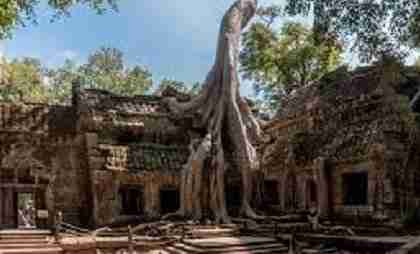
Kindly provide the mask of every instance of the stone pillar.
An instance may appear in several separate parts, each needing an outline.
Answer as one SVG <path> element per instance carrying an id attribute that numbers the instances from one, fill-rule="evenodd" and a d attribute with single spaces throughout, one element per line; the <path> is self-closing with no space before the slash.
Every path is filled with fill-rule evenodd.
<path id="1" fill-rule="evenodd" d="M 314 163 L 317 170 L 317 176 L 318 206 L 318 210 L 320 215 L 323 216 L 328 216 L 329 210 L 329 187 L 330 183 L 328 181 L 328 175 L 326 167 L 326 162 L 325 158 L 321 157 L 320 157 L 316 159 Z"/>
<path id="2" fill-rule="evenodd" d="M 307 181 L 306 177 L 302 175 L 298 175 L 297 177 L 296 175 L 296 184 L 297 182 L 296 191 L 297 191 L 296 196 L 297 207 L 295 207 L 299 210 L 302 209 L 303 211 L 306 207 L 306 181 Z"/>
<path id="3" fill-rule="evenodd" d="M 5 188 L 3 193 L 4 195 L 4 200 L 3 204 L 5 205 L 4 208 L 4 226 L 9 227 L 15 227 L 17 217 L 17 211 L 15 211 L 15 205 L 14 192 L 13 188 Z"/>
<path id="4" fill-rule="evenodd" d="M 150 179 L 145 181 L 144 192 L 144 208 L 145 214 L 151 217 L 153 217 L 159 215 L 160 211 L 160 195 L 159 188 L 160 188 L 159 184 L 154 181 L 154 179 Z M 151 178 L 153 177 L 148 176 Z"/>
<path id="5" fill-rule="evenodd" d="M 93 133 L 86 133 L 84 137 L 85 139 L 86 151 L 86 155 L 87 155 L 85 159 L 89 162 L 87 163 L 88 167 L 88 175 L 89 179 L 88 180 L 90 187 L 89 191 L 90 191 L 91 202 L 90 207 L 91 207 L 90 222 L 91 226 L 95 227 L 98 222 L 98 200 L 96 187 L 95 183 L 96 177 L 95 172 L 100 168 L 97 168 L 97 162 L 96 164 L 91 161 L 91 158 L 94 152 L 94 148 L 97 146 L 98 140 L 97 134 Z"/>
<path id="6" fill-rule="evenodd" d="M 4 189 L 0 187 L 0 228 L 4 225 L 5 221 L 4 220 L 4 210 L 5 206 L 4 202 L 5 198 L 3 194 L 3 191 Z"/>
<path id="7" fill-rule="evenodd" d="M 281 191 L 279 192 L 280 202 L 280 206 L 282 211 L 285 211 L 286 209 L 287 187 L 287 177 L 288 171 L 286 170 L 282 175 L 280 181 L 280 187 Z"/>

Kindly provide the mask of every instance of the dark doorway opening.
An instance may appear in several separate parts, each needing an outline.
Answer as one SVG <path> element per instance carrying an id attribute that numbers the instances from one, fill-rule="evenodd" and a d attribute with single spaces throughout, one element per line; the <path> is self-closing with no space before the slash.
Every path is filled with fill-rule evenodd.
<path id="1" fill-rule="evenodd" d="M 174 188 L 164 188 L 160 190 L 160 200 L 161 214 L 165 214 L 172 213 L 176 212 L 179 208 L 180 206 L 180 201 L 179 196 L 180 194 L 178 189 Z"/>
<path id="2" fill-rule="evenodd" d="M 264 203 L 270 205 L 275 205 L 279 204 L 278 182 L 279 181 L 271 180 L 267 180 L 265 181 L 264 182 Z"/>
<path id="3" fill-rule="evenodd" d="M 226 206 L 229 214 L 232 214 L 232 216 L 238 216 L 241 204 L 242 194 L 241 189 L 241 183 L 236 181 L 234 182 L 228 183 L 225 187 Z"/>
<path id="4" fill-rule="evenodd" d="M 313 205 L 318 203 L 317 186 L 315 182 L 316 181 L 310 180 L 308 181 L 307 190 L 307 194 L 309 198 L 309 205 Z"/>
<path id="5" fill-rule="evenodd" d="M 122 215 L 138 215 L 143 214 L 143 191 L 142 187 L 134 186 L 125 186 L 120 189 L 120 194 L 121 204 L 122 212 L 121 210 Z"/>
<path id="6" fill-rule="evenodd" d="M 297 182 L 296 175 L 293 173 L 295 172 L 292 172 L 288 174 L 286 180 L 286 191 L 285 198 L 286 196 L 285 205 L 286 210 L 291 211 L 295 211 L 293 210 L 297 209 Z"/>
<path id="7" fill-rule="evenodd" d="M 346 205 L 367 205 L 368 201 L 368 172 L 362 172 L 360 173 L 350 173 L 342 175 L 343 185 L 343 203 Z"/>
<path id="8" fill-rule="evenodd" d="M 16 200 L 15 205 L 16 203 L 17 227 L 20 228 L 28 228 L 26 229 L 36 228 L 36 214 L 35 197 L 34 193 L 22 193 L 18 192 L 17 194 L 16 192 Z"/>

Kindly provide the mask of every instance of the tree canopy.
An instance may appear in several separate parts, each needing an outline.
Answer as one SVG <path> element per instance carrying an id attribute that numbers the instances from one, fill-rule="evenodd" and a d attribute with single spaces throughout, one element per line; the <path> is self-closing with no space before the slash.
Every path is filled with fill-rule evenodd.
<path id="1" fill-rule="evenodd" d="M 152 73 L 144 67 L 139 65 L 131 66 L 126 65 L 124 59 L 124 55 L 119 49 L 102 47 L 89 56 L 87 63 L 81 66 L 78 71 L 79 76 L 83 79 L 83 83 L 89 88 L 95 88 L 107 90 L 120 95 L 135 95 L 142 94 L 151 88 L 153 83 L 152 78 Z"/>
<path id="2" fill-rule="evenodd" d="M 314 29 L 320 37 L 319 41 L 326 37 L 337 36 L 351 44 L 352 49 L 358 53 L 361 60 L 367 62 L 380 57 L 386 54 L 393 54 L 402 57 L 407 53 L 407 49 L 419 46 L 420 42 L 419 32 L 420 28 L 420 1 L 416 0 L 390 0 L 372 1 L 350 0 L 286 0 L 285 12 L 289 15 L 307 15 L 313 12 L 314 18 Z"/>
<path id="3" fill-rule="evenodd" d="M 44 102 L 48 101 L 47 89 L 43 84 L 43 79 L 41 63 L 38 59 L 30 58 L 24 58 L 20 59 L 14 59 L 8 64 L 3 58 L 0 66 L 2 73 L 0 83 L 0 99 L 7 101 L 21 101 Z"/>
<path id="4" fill-rule="evenodd" d="M 156 93 L 160 93 L 167 88 L 170 87 L 181 93 L 192 95 L 197 95 L 202 85 L 198 82 L 193 83 L 192 85 L 188 85 L 188 84 L 182 81 L 178 81 L 173 79 L 163 78 L 160 82 L 156 91 Z"/>
<path id="5" fill-rule="evenodd" d="M 309 85 L 318 80 L 327 73 L 335 69 L 341 62 L 341 57 L 342 49 L 339 43 L 334 40 L 330 40 L 319 43 L 316 42 L 315 32 L 299 23 L 286 23 L 278 34 L 269 26 L 261 22 L 256 22 L 245 34 L 243 38 L 243 49 L 240 56 L 241 60 L 241 68 L 244 78 L 253 81 L 254 88 L 257 94 L 261 92 L 270 108 L 274 110 L 278 108 L 280 102 L 283 97 L 288 95 L 292 90 Z"/>
<path id="6" fill-rule="evenodd" d="M 66 60 L 63 65 L 53 68 L 49 68 L 42 65 L 39 59 L 31 58 L 12 59 L 10 62 L 5 59 L 1 61 L 0 99 L 11 101 L 45 102 L 63 104 L 70 103 L 72 81 L 77 78 L 81 79 L 85 88 L 95 88 L 108 90 L 119 95 L 125 95 L 129 96 L 143 94 L 149 90 L 153 84 L 151 72 L 144 67 L 139 65 L 129 66 L 126 64 L 121 51 L 114 48 L 100 48 L 90 55 L 86 64 L 79 65 L 72 60 Z"/>
<path id="7" fill-rule="evenodd" d="M 0 0 L 0 39 L 3 39 L 11 35 L 13 30 L 18 26 L 22 26 L 28 23 L 36 23 L 37 18 L 36 7 L 40 5 L 41 1 L 37 0 Z M 54 19 L 63 16 L 68 16 L 72 7 L 79 4 L 84 5 L 100 14 L 109 9 L 117 10 L 117 0 L 48 0 L 43 2 L 47 2 L 47 4 L 54 12 L 52 19 Z"/>

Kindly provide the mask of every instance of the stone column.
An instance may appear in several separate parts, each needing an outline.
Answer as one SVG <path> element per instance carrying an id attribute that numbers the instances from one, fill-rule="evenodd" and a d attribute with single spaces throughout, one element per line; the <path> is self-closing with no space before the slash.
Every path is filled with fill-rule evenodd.
<path id="1" fill-rule="evenodd" d="M 318 204 L 318 210 L 320 215 L 323 216 L 328 216 L 329 210 L 329 188 L 328 175 L 326 171 L 326 162 L 325 158 L 321 157 L 320 157 L 316 159 L 314 163 L 317 170 L 317 178 Z"/>
<path id="2" fill-rule="evenodd" d="M 4 202 L 5 198 L 3 194 L 3 191 L 4 189 L 0 187 L 0 228 L 5 224 L 4 217 L 4 210 L 5 206 Z"/>
<path id="3" fill-rule="evenodd" d="M 94 153 L 94 149 L 97 145 L 98 141 L 97 133 L 86 133 L 84 136 L 85 139 L 86 151 L 87 156 L 85 158 L 87 161 L 88 169 L 88 174 L 89 180 L 88 180 L 90 187 L 89 191 L 90 191 L 91 202 L 90 206 L 92 210 L 90 216 L 91 216 L 90 221 L 91 226 L 95 227 L 98 223 L 98 200 L 96 187 L 95 183 L 96 179 L 96 175 L 95 173 L 98 168 L 99 163 L 94 163 L 91 159 Z"/>
<path id="4" fill-rule="evenodd" d="M 5 188 L 3 193 L 4 195 L 4 200 L 3 204 L 5 205 L 4 210 L 4 226 L 9 227 L 14 227 L 17 225 L 15 225 L 17 217 L 17 211 L 15 211 L 15 205 L 14 192 L 13 188 Z"/>
<path id="5" fill-rule="evenodd" d="M 281 191 L 279 192 L 280 202 L 281 210 L 284 211 L 286 210 L 286 202 L 287 194 L 286 196 L 287 188 L 287 177 L 288 171 L 286 170 L 282 175 L 280 181 L 280 187 Z"/>
<path id="6" fill-rule="evenodd" d="M 159 214 L 160 208 L 159 186 L 155 181 L 152 176 L 149 175 L 144 183 L 144 211 L 147 216 L 153 217 Z"/>

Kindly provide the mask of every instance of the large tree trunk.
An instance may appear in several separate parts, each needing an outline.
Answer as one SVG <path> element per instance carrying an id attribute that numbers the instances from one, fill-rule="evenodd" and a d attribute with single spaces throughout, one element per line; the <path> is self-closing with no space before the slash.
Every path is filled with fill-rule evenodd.
<path id="1" fill-rule="evenodd" d="M 248 217 L 255 218 L 256 214 L 250 206 L 250 201 L 253 189 L 250 173 L 258 168 L 258 159 L 253 144 L 260 135 L 260 129 L 257 122 L 253 116 L 246 101 L 240 97 L 239 90 L 240 84 L 237 71 L 241 30 L 246 26 L 255 13 L 257 6 L 257 0 L 237 0 L 229 9 L 225 15 L 221 25 L 215 63 L 208 75 L 202 90 L 198 96 L 189 102 L 185 103 L 178 103 L 175 98 L 168 98 L 166 102 L 172 112 L 178 115 L 189 113 L 199 114 L 201 126 L 208 133 L 201 141 L 193 140 L 190 146 L 191 153 L 188 161 L 183 170 L 181 192 L 181 207 L 178 214 L 184 216 L 190 216 L 196 219 L 200 219 L 203 213 L 201 204 L 202 198 L 202 185 L 207 183 L 210 196 L 209 207 L 216 222 L 230 222 L 226 207 L 224 185 L 224 173 L 227 165 L 233 165 L 241 172 L 242 188 L 241 214 Z M 208 170 L 209 180 L 204 182 L 203 175 L 203 170 Z"/>

